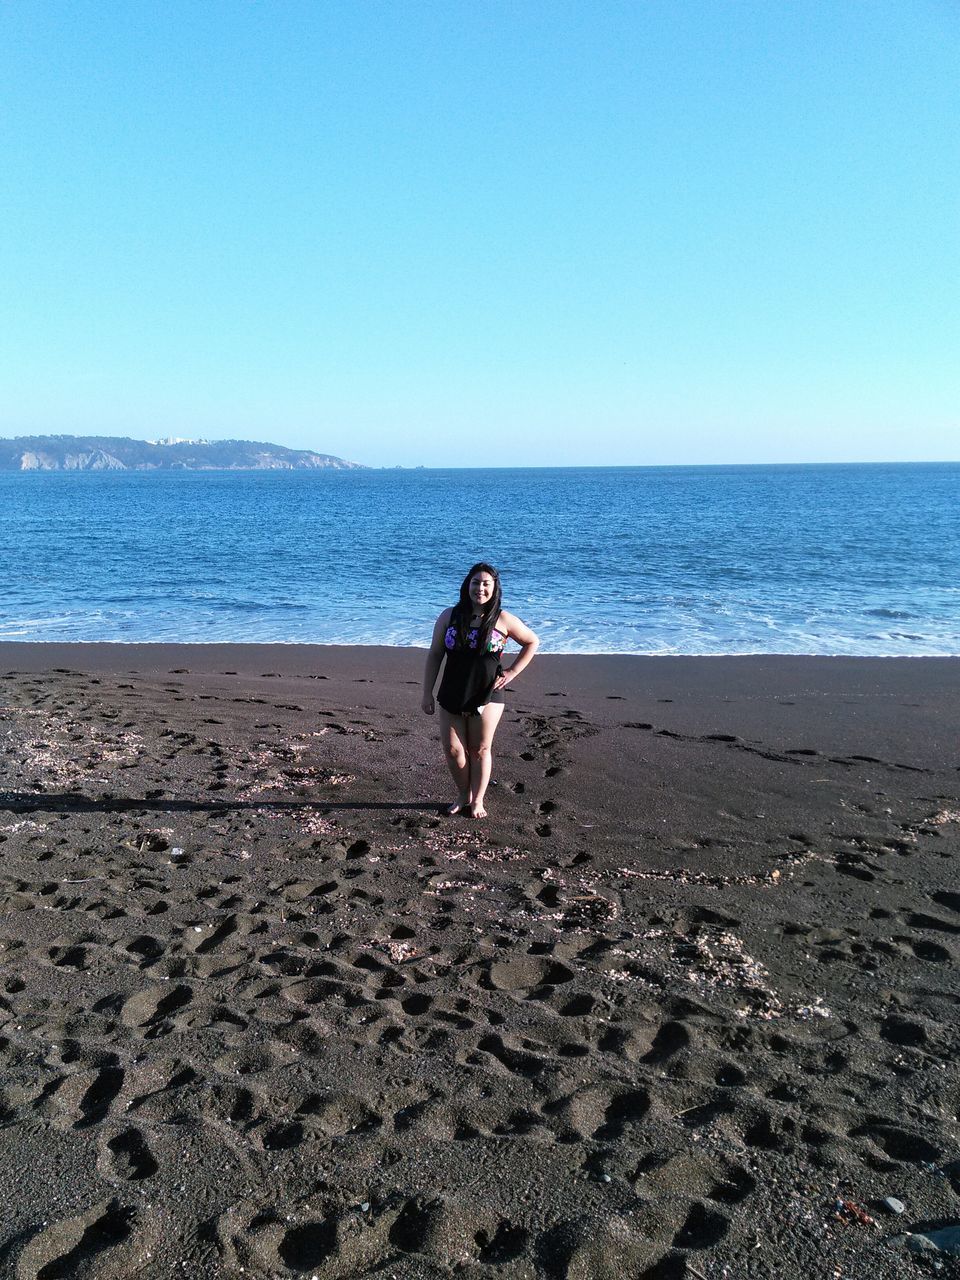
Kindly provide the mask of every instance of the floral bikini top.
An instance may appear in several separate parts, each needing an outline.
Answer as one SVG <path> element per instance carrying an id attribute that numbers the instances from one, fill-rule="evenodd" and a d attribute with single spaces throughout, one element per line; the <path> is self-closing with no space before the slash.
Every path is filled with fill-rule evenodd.
<path id="1" fill-rule="evenodd" d="M 485 649 L 486 654 L 500 655 L 503 651 L 508 638 L 506 634 L 493 627 L 490 633 Z M 457 626 L 449 626 L 446 631 L 444 642 L 446 650 L 451 651 L 456 648 L 458 631 Z M 480 628 L 472 628 L 466 632 L 467 648 L 476 651 L 480 632 Z"/>

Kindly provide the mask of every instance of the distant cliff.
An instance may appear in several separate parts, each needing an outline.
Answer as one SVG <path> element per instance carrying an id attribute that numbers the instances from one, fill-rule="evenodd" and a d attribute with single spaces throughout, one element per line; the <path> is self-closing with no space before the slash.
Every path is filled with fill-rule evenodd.
<path id="1" fill-rule="evenodd" d="M 128 438 L 56 435 L 0 439 L 0 471 L 195 470 L 227 469 L 234 470 L 359 469 L 362 465 L 329 455 L 287 448 L 267 443 L 233 440 L 226 441 L 180 440 L 141 441 Z"/>

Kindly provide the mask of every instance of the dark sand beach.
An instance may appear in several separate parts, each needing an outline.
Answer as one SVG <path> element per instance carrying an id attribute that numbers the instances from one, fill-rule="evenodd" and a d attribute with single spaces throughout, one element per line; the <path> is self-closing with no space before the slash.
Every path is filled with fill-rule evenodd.
<path id="1" fill-rule="evenodd" d="M 958 1259 L 910 1250 L 902 1236 L 960 1222 L 960 883 L 960 659 L 539 657 L 508 692 L 485 823 L 439 816 L 451 792 L 432 721 L 419 711 L 422 651 L 274 646 L 85 646 L 0 644 L 0 1275 L 29 1280 L 189 1277 L 577 1280 L 774 1277 L 856 1280 L 957 1273 Z"/>

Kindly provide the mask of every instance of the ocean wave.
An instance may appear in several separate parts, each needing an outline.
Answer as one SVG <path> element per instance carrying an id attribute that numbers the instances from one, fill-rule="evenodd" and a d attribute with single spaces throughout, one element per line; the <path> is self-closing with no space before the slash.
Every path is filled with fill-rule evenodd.
<path id="1" fill-rule="evenodd" d="M 878 657 L 960 657 L 960 638 L 944 640 L 917 633 L 873 633 L 856 637 L 829 635 L 803 636 L 793 634 L 723 637 L 708 633 L 672 637 L 652 636 L 641 643 L 612 634 L 580 634 L 553 637 L 541 646 L 543 655 L 719 656 L 754 656 L 758 655 Z M 238 643 L 339 645 L 364 647 L 387 646 L 425 650 L 429 641 L 429 628 L 382 631 L 355 628 L 324 631 L 318 628 L 290 630 L 272 626 L 243 625 L 242 631 L 213 619 L 155 621 L 152 625 L 141 618 L 137 623 L 116 620 L 92 626 L 74 619 L 67 623 L 47 620 L 7 620 L 0 628 L 0 640 L 23 642 L 111 643 Z"/>
<path id="2" fill-rule="evenodd" d="M 206 600 L 206 606 L 217 613 L 244 613 L 254 615 L 259 614 L 268 616 L 274 613 L 308 613 L 312 610 L 310 606 L 301 602 L 291 601 L 271 601 L 266 604 L 261 601 L 249 600 L 218 599 L 214 598 Z"/>

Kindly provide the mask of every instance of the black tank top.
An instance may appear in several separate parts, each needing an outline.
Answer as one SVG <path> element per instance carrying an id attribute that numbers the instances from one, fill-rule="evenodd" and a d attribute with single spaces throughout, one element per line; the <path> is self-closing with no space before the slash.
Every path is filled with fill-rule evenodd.
<path id="1" fill-rule="evenodd" d="M 447 628 L 444 641 L 446 655 L 444 671 L 437 697 L 440 706 L 452 714 L 469 714 L 490 702 L 494 684 L 501 671 L 501 657 L 508 637 L 496 628 L 492 629 L 483 652 L 478 652 L 479 628 L 470 629 L 465 633 L 466 645 L 458 647 L 458 626 L 452 625 Z"/>

